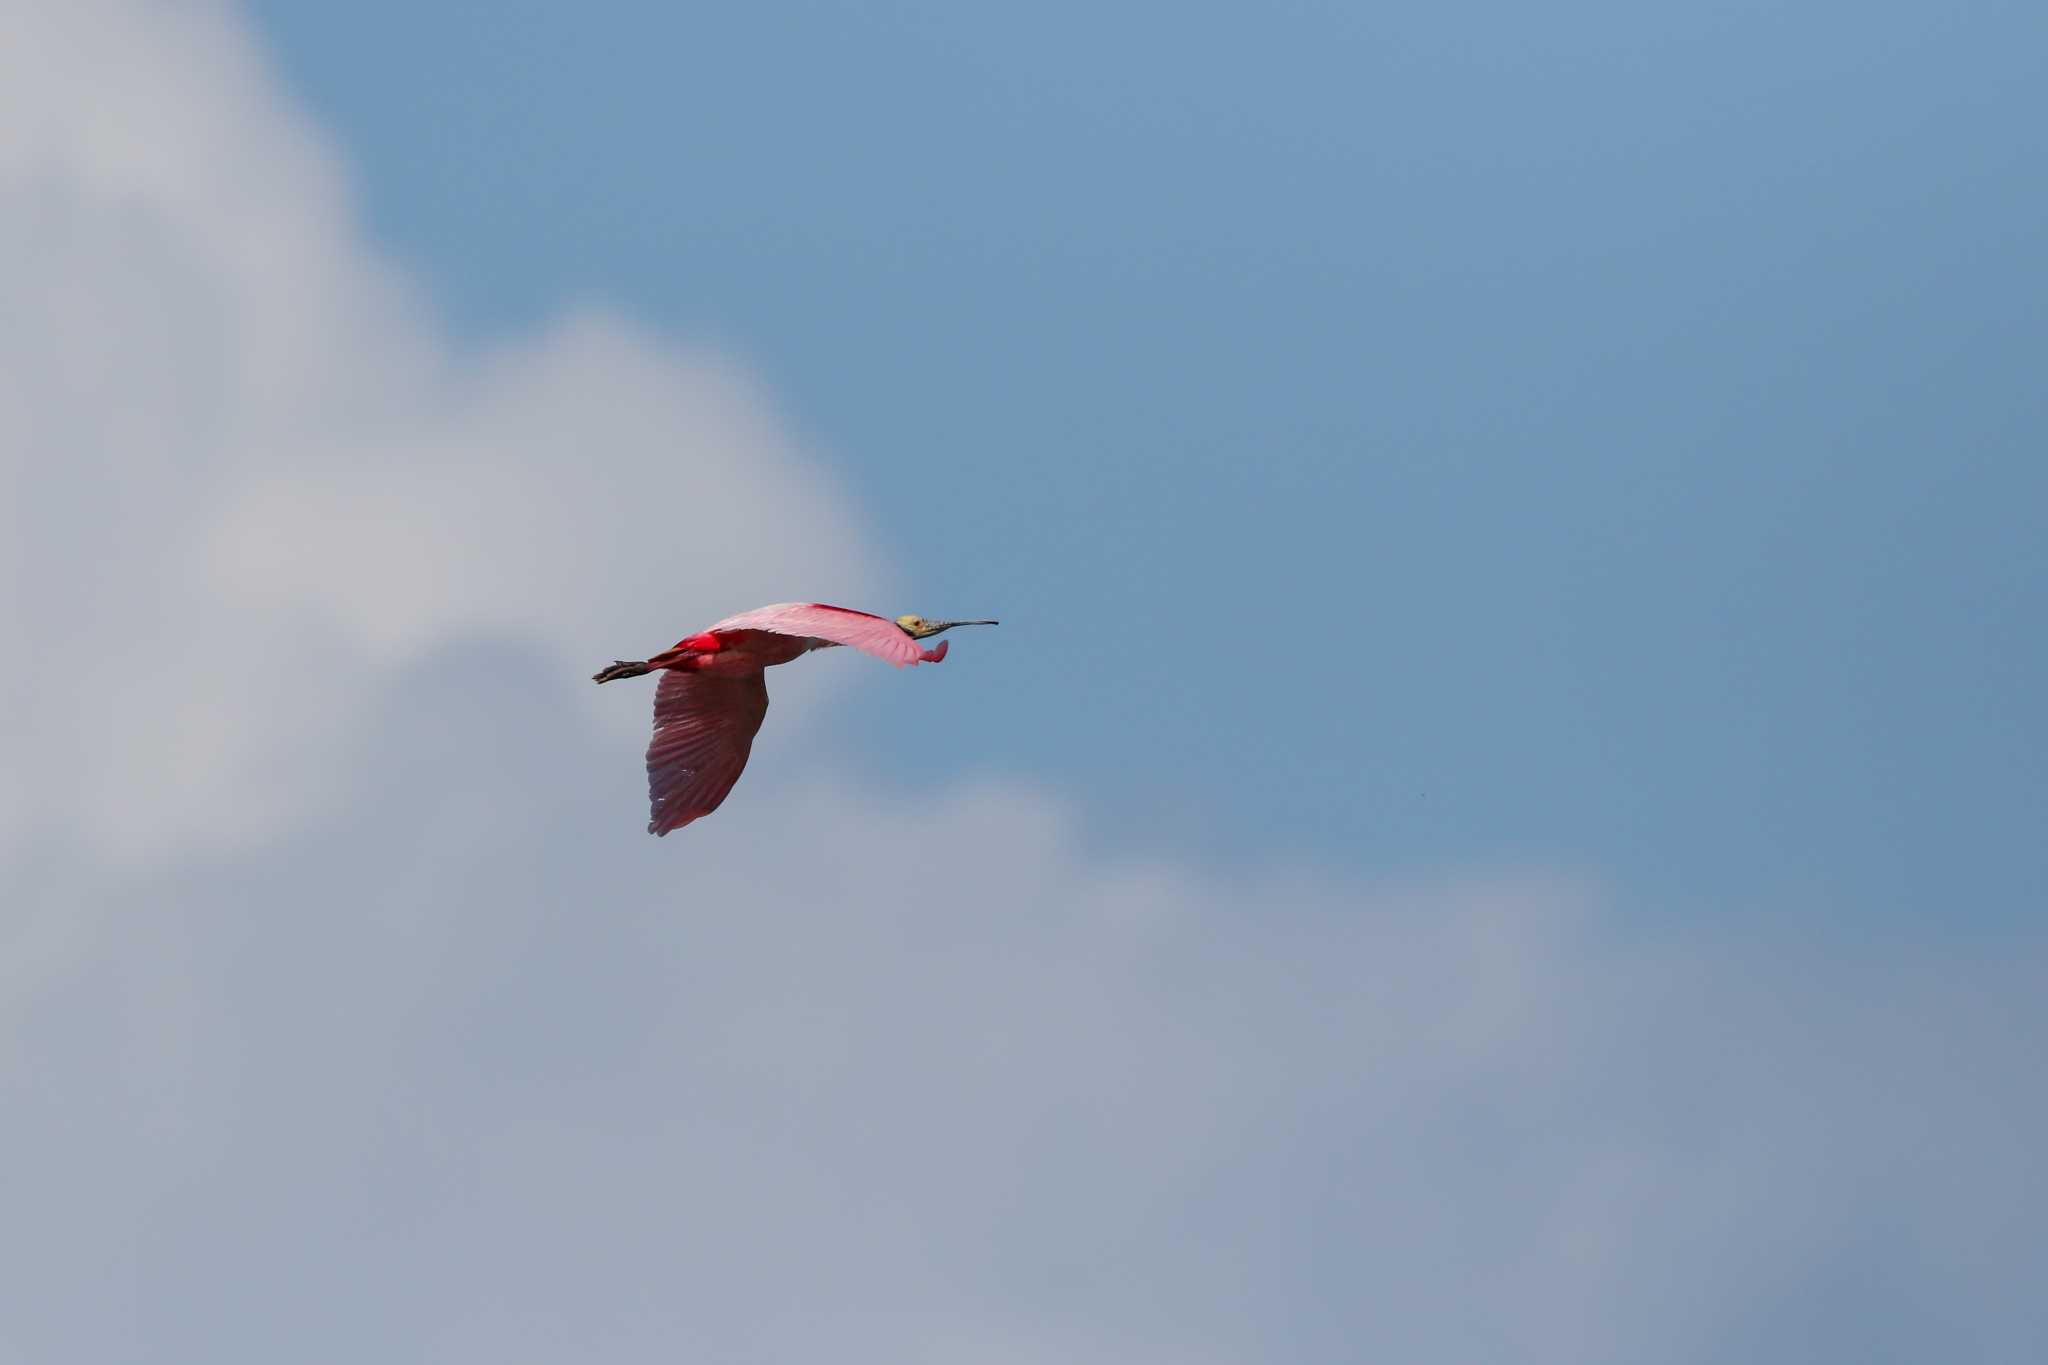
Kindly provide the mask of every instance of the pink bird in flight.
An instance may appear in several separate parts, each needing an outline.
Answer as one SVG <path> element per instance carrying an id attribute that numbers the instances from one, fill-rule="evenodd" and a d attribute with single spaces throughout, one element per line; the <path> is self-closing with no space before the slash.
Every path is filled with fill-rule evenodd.
<path id="1" fill-rule="evenodd" d="M 914 615 L 886 618 L 826 604 L 787 602 L 731 616 L 644 661 L 618 661 L 593 676 L 597 684 L 663 670 L 656 695 L 653 736 L 646 755 L 651 813 L 647 831 L 660 837 L 718 809 L 740 776 L 769 705 L 763 670 L 819 648 L 847 645 L 901 667 L 944 660 L 949 641 L 926 650 L 917 643 L 957 626 L 998 624 L 992 620 L 931 622 Z"/>

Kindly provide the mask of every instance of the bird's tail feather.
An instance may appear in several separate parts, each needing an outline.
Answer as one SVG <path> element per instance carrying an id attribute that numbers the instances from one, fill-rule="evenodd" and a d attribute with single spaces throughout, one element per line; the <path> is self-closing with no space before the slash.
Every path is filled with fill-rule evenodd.
<path id="1" fill-rule="evenodd" d="M 612 665 L 593 675 L 593 680 L 599 684 L 618 679 L 637 676 L 653 671 L 653 666 L 645 661 L 615 661 Z"/>

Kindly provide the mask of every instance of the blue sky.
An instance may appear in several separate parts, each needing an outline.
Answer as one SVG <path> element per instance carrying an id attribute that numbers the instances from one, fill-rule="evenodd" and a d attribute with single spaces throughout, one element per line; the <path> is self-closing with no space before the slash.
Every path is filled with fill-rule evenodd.
<path id="1" fill-rule="evenodd" d="M 25 661 L 0 688 L 0 1363 L 628 1360 L 1159 1365 L 1358 1359 L 1626 1364 L 2048 1358 L 2048 1008 L 2041 544 L 2048 20 L 2034 7 L 1210 8 L 440 5 L 0 0 L 0 603 Z M 590 671 L 754 604 L 805 596 L 1005 622 L 912 672 L 835 650 L 772 674 L 773 708 L 744 780 L 716 816 L 662 841 L 643 834 L 647 680 L 592 688 Z"/>
<path id="2" fill-rule="evenodd" d="M 1600 866 L 1631 885 L 1791 913 L 2006 926 L 2048 896 L 2048 750 L 2043 537 L 2048 188 L 2038 171 L 2047 21 L 2027 6 L 1461 7 L 1382 14 L 1351 6 L 798 6 L 270 4 L 253 10 L 284 71 L 349 153 L 369 226 L 463 332 L 488 336 L 592 299 L 744 356 L 859 501 L 896 562 L 903 608 L 1008 617 L 977 689 L 860 688 L 840 717 L 874 766 L 1024 772 L 1076 791 L 1105 839 L 1150 839 L 1231 860 L 1299 850 L 1368 870 L 1549 857 Z"/>

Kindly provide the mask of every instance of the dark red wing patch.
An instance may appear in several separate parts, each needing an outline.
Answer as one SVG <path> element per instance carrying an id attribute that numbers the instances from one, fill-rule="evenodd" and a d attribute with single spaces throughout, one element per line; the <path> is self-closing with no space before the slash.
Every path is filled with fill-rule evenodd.
<path id="1" fill-rule="evenodd" d="M 769 704 L 763 675 L 725 677 L 682 671 L 664 672 L 656 694 L 654 733 L 646 755 L 650 803 L 649 832 L 661 836 L 717 809 L 740 777 Z"/>

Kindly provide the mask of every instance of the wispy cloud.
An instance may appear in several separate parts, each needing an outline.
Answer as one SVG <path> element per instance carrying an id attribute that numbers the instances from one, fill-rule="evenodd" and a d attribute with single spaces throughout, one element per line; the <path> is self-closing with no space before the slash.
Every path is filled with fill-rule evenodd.
<path id="1" fill-rule="evenodd" d="M 0 181 L 5 313 L 0 437 L 16 493 L 10 605 L 38 666 L 10 671 L 10 825 L 74 829 L 103 849 L 160 851 L 190 838 L 275 830 L 321 796 L 341 715 L 387 669 L 453 629 L 512 628 L 545 640 L 581 668 L 608 651 L 655 644 L 738 603 L 834 588 L 864 598 L 879 571 L 828 472 L 798 451 L 746 376 L 718 356 L 677 348 L 599 310 L 477 355 L 446 346 L 406 283 L 358 239 L 332 155 L 279 92 L 238 26 L 215 8 L 14 6 L 24 40 L 7 45 Z"/>

